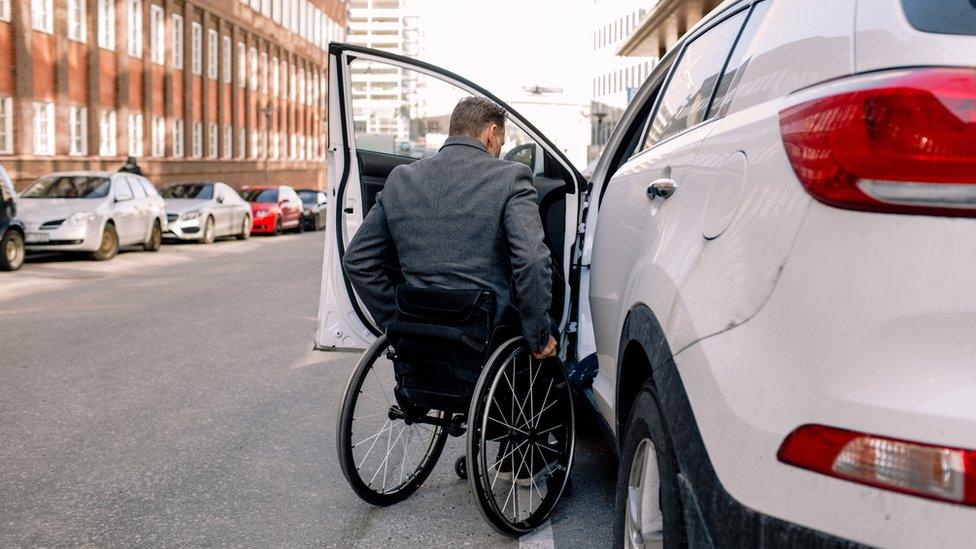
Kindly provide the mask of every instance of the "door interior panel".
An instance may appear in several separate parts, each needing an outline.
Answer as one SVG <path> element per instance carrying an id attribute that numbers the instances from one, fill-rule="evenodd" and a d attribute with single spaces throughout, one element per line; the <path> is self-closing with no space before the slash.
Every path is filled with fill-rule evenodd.
<path id="1" fill-rule="evenodd" d="M 550 177 L 549 173 L 536 175 L 534 181 L 545 237 L 545 242 L 551 252 L 554 265 L 553 295 L 551 315 L 557 321 L 561 320 L 565 288 L 562 270 L 565 239 L 565 216 L 566 180 L 556 177 Z M 360 171 L 364 201 L 367 213 L 375 204 L 377 195 L 381 192 L 389 175 L 396 166 L 415 162 L 415 158 L 364 150 L 357 150 L 357 159 Z"/>

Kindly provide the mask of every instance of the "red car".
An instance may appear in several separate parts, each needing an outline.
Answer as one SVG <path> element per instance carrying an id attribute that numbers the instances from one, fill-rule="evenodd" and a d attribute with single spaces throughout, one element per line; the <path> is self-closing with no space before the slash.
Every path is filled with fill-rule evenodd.
<path id="1" fill-rule="evenodd" d="M 252 233 L 259 233 L 279 235 L 284 230 L 294 230 L 298 232 L 302 232 L 301 216 L 303 209 L 301 200 L 295 191 L 289 186 L 244 186 L 240 193 L 241 197 L 250 202 L 252 211 Z"/>

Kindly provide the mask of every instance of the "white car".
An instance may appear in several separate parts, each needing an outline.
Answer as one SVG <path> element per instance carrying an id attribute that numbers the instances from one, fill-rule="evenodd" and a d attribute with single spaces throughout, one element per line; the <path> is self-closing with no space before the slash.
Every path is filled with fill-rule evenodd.
<path id="1" fill-rule="evenodd" d="M 141 245 L 148 251 L 156 251 L 160 248 L 162 235 L 166 228 L 164 202 L 147 178 L 129 173 L 88 171 L 55 173 L 38 178 L 17 198 L 18 216 L 25 226 L 26 246 L 28 250 L 74 251 L 91 253 L 92 258 L 98 260 L 111 260 L 122 246 Z"/>
<path id="2" fill-rule="evenodd" d="M 251 231 L 251 205 L 243 200 L 234 189 L 222 182 L 201 182 L 199 183 L 179 183 L 167 186 L 160 190 L 160 194 L 164 198 L 168 224 L 168 229 L 164 236 L 184 240 L 190 240 L 210 244 L 218 237 L 233 236 L 243 240 L 249 238 Z"/>
<path id="3" fill-rule="evenodd" d="M 535 138 L 548 155 L 539 193 L 549 178 L 562 178 L 566 197 L 541 214 L 566 284 L 557 286 L 553 315 L 561 325 L 560 353 L 575 372 L 596 372 L 584 394 L 602 418 L 618 456 L 616 546 L 780 546 L 787 545 L 972 546 L 976 533 L 976 287 L 971 280 L 976 258 L 976 6 L 968 0 L 728 0 L 715 9 L 662 58 L 618 124 L 587 186 L 554 147 L 515 112 L 511 120 Z M 467 92 L 495 97 L 468 81 L 427 64 L 357 47 L 333 44 L 330 60 L 330 127 L 330 209 L 321 300 L 316 342 L 318 349 L 364 348 L 377 330 L 345 282 L 339 261 L 378 184 L 379 158 L 356 147 L 348 65 L 360 59 L 434 76 Z"/>

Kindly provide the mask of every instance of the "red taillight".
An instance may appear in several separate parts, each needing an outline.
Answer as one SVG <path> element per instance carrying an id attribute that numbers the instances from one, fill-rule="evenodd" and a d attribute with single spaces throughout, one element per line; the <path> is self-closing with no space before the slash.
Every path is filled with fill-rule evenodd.
<path id="1" fill-rule="evenodd" d="M 796 174 L 808 192 L 823 203 L 842 208 L 871 211 L 976 217 L 976 69 L 946 69 L 904 70 L 888 75 L 868 77 L 862 87 L 795 105 L 780 112 L 780 127 L 787 155 Z"/>
<path id="2" fill-rule="evenodd" d="M 777 457 L 782 462 L 831 476 L 888 490 L 934 499 L 972 506 L 976 506 L 976 451 L 932 445 L 855 432 L 819 425 L 804 425 L 790 433 L 780 447 Z"/>

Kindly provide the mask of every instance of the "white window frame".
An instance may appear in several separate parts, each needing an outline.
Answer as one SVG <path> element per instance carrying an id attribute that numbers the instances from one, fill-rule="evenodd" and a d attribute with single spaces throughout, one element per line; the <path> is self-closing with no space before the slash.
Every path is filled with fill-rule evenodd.
<path id="1" fill-rule="evenodd" d="M 138 158 L 143 156 L 143 143 L 144 139 L 143 126 L 143 115 L 140 111 L 139 113 L 130 113 L 128 116 L 128 155 Z"/>
<path id="2" fill-rule="evenodd" d="M 280 25 L 282 20 L 282 0 L 272 0 L 272 19 L 275 23 Z"/>
<path id="3" fill-rule="evenodd" d="M 261 87 L 261 92 L 267 96 L 268 90 L 268 81 L 269 77 L 268 68 L 268 53 L 262 50 L 260 53 L 260 64 L 259 62 L 260 72 L 259 76 Z"/>
<path id="4" fill-rule="evenodd" d="M 0 21 L 8 22 L 12 21 L 11 20 L 10 4 L 11 0 L 0 0 Z"/>
<path id="5" fill-rule="evenodd" d="M 260 139 L 258 130 L 252 128 L 251 133 L 251 158 L 254 159 L 260 158 L 258 152 Z"/>
<path id="6" fill-rule="evenodd" d="M 222 157 L 226 159 L 231 158 L 233 149 L 233 126 L 228 124 L 223 127 L 223 144 Z"/>
<path id="7" fill-rule="evenodd" d="M 70 105 L 69 108 L 68 118 L 69 128 L 69 156 L 86 156 L 88 151 L 87 134 L 87 106 Z"/>
<path id="8" fill-rule="evenodd" d="M 176 118 L 173 123 L 173 157 L 178 158 L 184 157 L 185 153 L 185 131 L 184 120 L 181 118 Z"/>
<path id="9" fill-rule="evenodd" d="M 238 88 L 245 88 L 247 71 L 246 64 L 247 63 L 246 56 L 246 45 L 242 42 L 238 42 Z"/>
<path id="10" fill-rule="evenodd" d="M 216 29 L 209 28 L 207 32 L 208 39 L 207 63 L 208 61 L 207 74 L 209 79 L 214 80 L 218 80 L 218 63 L 219 51 L 218 53 L 219 44 L 218 33 Z"/>
<path id="11" fill-rule="evenodd" d="M 163 157 L 165 154 L 165 145 L 166 131 L 165 117 L 156 115 L 153 119 L 152 125 L 151 154 L 154 157 Z"/>
<path id="12" fill-rule="evenodd" d="M 87 0 L 67 0 L 67 5 L 68 39 L 74 41 L 84 43 L 87 41 L 86 32 L 87 32 L 86 9 Z M 0 0 L 0 3 L 5 3 L 9 5 L 9 0 Z"/>
<path id="13" fill-rule="evenodd" d="M 150 4 L 150 61 L 159 65 L 165 65 L 165 11 L 162 6 L 155 4 Z"/>
<path id="14" fill-rule="evenodd" d="M 222 57 L 222 72 L 223 82 L 229 85 L 232 81 L 232 41 L 230 36 L 224 35 L 222 39 L 223 56 Z"/>
<path id="15" fill-rule="evenodd" d="M 12 107 L 13 101 L 12 97 L 7 96 L 5 97 L 0 97 L 0 154 L 8 155 L 12 154 L 13 146 L 13 118 Z M 7 0 L 0 0 L 2 2 Z"/>
<path id="16" fill-rule="evenodd" d="M 278 57 L 272 57 L 271 66 L 271 89 L 273 97 L 278 97 L 280 90 L 280 65 Z"/>
<path id="17" fill-rule="evenodd" d="M 246 131 L 243 127 L 238 129 L 237 144 L 238 149 L 237 154 L 237 158 L 241 159 L 245 158 L 246 142 Z"/>
<path id="18" fill-rule="evenodd" d="M 208 158 L 215 159 L 218 157 L 219 129 L 219 125 L 214 123 L 208 123 Z"/>
<path id="19" fill-rule="evenodd" d="M 143 29 L 142 14 L 142 0 L 127 0 L 127 52 L 130 57 L 141 58 L 143 52 L 142 33 Z"/>
<path id="20" fill-rule="evenodd" d="M 113 157 L 117 155 L 117 115 L 115 110 L 105 109 L 99 113 L 99 152 L 100 156 L 109 157 Z"/>
<path id="21" fill-rule="evenodd" d="M 281 19 L 280 24 L 286 29 L 290 30 L 291 22 L 291 0 L 280 0 L 282 5 L 281 10 Z"/>
<path id="22" fill-rule="evenodd" d="M 172 65 L 174 69 L 183 69 L 184 65 L 184 21 L 182 16 L 178 14 L 172 14 L 173 32 Z"/>
<path id="23" fill-rule="evenodd" d="M 193 158 L 201 158 L 203 154 L 202 147 L 202 138 L 203 140 L 202 131 L 203 131 L 202 122 L 198 121 L 193 123 L 191 135 L 191 148 L 192 146 L 191 154 Z"/>
<path id="24" fill-rule="evenodd" d="M 33 101 L 33 154 L 37 156 L 49 156 L 54 154 L 55 144 L 54 140 L 55 138 L 54 103 L 43 101 Z"/>
<path id="25" fill-rule="evenodd" d="M 202 75 L 202 35 L 203 29 L 201 24 L 197 22 L 191 22 L 191 71 L 193 75 Z"/>
<path id="26" fill-rule="evenodd" d="M 251 91 L 257 91 L 258 87 L 258 81 L 257 76 L 258 72 L 257 67 L 258 60 L 257 55 L 257 48 L 253 46 L 249 50 L 249 66 L 250 72 L 249 76 L 250 88 Z"/>
<path id="27" fill-rule="evenodd" d="M 31 10 L 31 26 L 33 30 L 47 33 L 48 34 L 53 34 L 53 0 L 31 0 L 30 8 Z"/>

